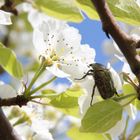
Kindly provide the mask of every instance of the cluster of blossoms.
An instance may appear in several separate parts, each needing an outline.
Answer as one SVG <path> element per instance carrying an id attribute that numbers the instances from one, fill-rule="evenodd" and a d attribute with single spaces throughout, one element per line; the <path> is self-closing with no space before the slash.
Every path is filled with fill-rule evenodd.
<path id="1" fill-rule="evenodd" d="M 41 13 L 36 10 L 29 4 L 22 4 L 16 8 L 20 11 L 28 12 L 28 19 L 31 24 L 33 28 L 33 43 L 40 59 L 45 62 L 46 66 L 46 70 L 53 75 L 62 78 L 66 78 L 72 82 L 72 83 L 76 83 L 80 85 L 84 90 L 84 95 L 81 96 L 78 101 L 80 109 L 81 116 L 83 117 L 90 105 L 92 90 L 95 83 L 94 78 L 89 76 L 82 80 L 75 80 L 81 78 L 89 69 L 88 65 L 95 62 L 95 50 L 86 44 L 81 44 L 81 36 L 78 30 L 73 27 L 69 26 L 66 22 L 55 19 L 47 16 Z M 42 140 L 49 136 L 48 140 L 52 140 L 53 139 L 51 135 L 48 131 L 49 127 L 41 128 L 39 127 L 44 125 L 48 126 L 45 120 L 39 121 L 40 124 L 36 123 L 38 121 L 32 117 L 31 133 L 30 134 L 34 135 L 36 139 Z M 122 116 L 122 120 L 117 123 L 116 126 L 107 131 L 113 138 L 121 134 L 124 129 L 125 125 L 125 120 Z M 110 70 L 112 78 L 114 82 L 114 85 L 117 90 L 122 90 L 122 86 L 120 78 L 116 71 L 108 64 L 107 68 Z M 134 120 L 136 115 L 136 111 L 134 107 L 131 104 L 125 108 L 129 114 Z M 93 104 L 102 100 L 99 93 L 97 87 L 95 90 L 95 95 L 93 100 Z M 6 98 L 13 96 L 16 96 L 16 92 L 13 90 L 13 94 L 7 95 L 12 91 L 7 86 L 7 92 L 4 97 L 1 96 L 1 98 Z M 31 110 L 27 107 L 25 107 L 25 112 L 29 109 L 30 113 L 28 112 L 27 114 L 32 114 L 32 108 Z M 0 91 L 4 91 L 5 86 L 0 86 Z M 15 129 L 18 129 L 24 126 L 20 126 Z M 29 128 L 26 130 L 29 131 Z M 1 12 L 0 10 L 0 14 L 2 14 Z M 33 134 L 36 133 L 36 135 Z M 30 107 L 33 108 L 35 107 Z M 36 112 L 39 113 L 41 112 Z"/>
<path id="2" fill-rule="evenodd" d="M 45 60 L 47 65 L 46 68 L 49 72 L 58 77 L 64 77 L 68 78 L 71 82 L 77 83 L 85 90 L 85 94 L 80 97 L 79 100 L 80 111 L 83 117 L 87 110 L 90 106 L 91 97 L 93 86 L 95 83 L 93 78 L 91 77 L 87 77 L 84 79 L 80 81 L 74 80 L 80 78 L 89 70 L 89 64 L 94 63 L 95 63 L 94 58 L 95 60 L 95 51 L 94 49 L 89 47 L 89 45 L 85 45 L 81 44 L 81 36 L 78 31 L 78 30 L 68 25 L 67 23 L 50 18 L 40 14 L 37 14 L 41 17 L 41 21 L 37 21 L 33 18 L 37 11 L 32 9 L 31 11 L 33 11 L 29 15 L 29 20 L 34 19 L 34 23 L 33 40 L 34 45 L 37 51 Z M 117 123 L 116 126 L 106 132 L 107 133 L 111 134 L 112 138 L 114 138 L 117 136 L 121 134 L 124 129 L 125 125 L 124 125 L 126 120 L 123 117 L 122 120 Z M 115 88 L 118 90 L 122 90 L 122 86 L 121 81 L 119 76 L 115 71 L 115 70 L 108 65 L 108 67 L 110 70 L 114 83 Z M 136 110 L 131 103 L 130 105 L 126 107 L 126 110 L 130 116 L 134 119 L 135 119 L 136 114 Z M 93 103 L 100 101 L 98 89 L 96 89 L 94 98 Z M 120 128 L 122 129 L 117 129 Z"/>

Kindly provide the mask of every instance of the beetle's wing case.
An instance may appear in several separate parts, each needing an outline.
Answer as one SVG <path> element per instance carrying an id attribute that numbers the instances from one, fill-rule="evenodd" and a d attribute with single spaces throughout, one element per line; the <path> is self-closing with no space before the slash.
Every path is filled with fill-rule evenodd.
<path id="1" fill-rule="evenodd" d="M 95 81 L 95 83 L 99 91 L 99 92 L 103 99 L 106 99 L 111 97 L 116 93 L 116 89 L 115 89 L 113 81 L 111 75 L 110 71 L 102 65 L 97 63 L 96 64 L 94 67 L 94 72 L 93 76 Z"/>

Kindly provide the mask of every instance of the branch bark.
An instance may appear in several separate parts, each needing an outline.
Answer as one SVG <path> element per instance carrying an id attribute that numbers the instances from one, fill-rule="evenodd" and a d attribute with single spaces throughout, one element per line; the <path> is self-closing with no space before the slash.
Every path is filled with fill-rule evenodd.
<path id="1" fill-rule="evenodd" d="M 8 106 L 17 105 L 20 107 L 24 105 L 26 105 L 29 100 L 30 99 L 25 98 L 25 96 L 23 95 L 17 95 L 16 97 L 4 99 L 0 99 L 0 107 L 4 106 Z"/>
<path id="2" fill-rule="evenodd" d="M 103 30 L 108 36 L 108 34 L 111 35 L 114 40 L 124 55 L 130 66 L 132 71 L 136 76 L 140 84 L 140 57 L 136 52 L 136 48 L 140 48 L 140 40 L 137 40 L 139 41 L 133 39 L 128 35 L 118 26 L 116 21 L 109 8 L 107 4 L 106 0 L 92 0 L 92 2 L 96 9 L 98 13 L 102 23 Z M 140 85 L 138 88 L 138 98 L 140 98 L 140 90 L 139 90 Z"/>
<path id="3" fill-rule="evenodd" d="M 0 108 L 0 140 L 21 140 L 21 139 L 16 133 L 11 125 L 4 114 L 2 110 L 2 108 Z"/>

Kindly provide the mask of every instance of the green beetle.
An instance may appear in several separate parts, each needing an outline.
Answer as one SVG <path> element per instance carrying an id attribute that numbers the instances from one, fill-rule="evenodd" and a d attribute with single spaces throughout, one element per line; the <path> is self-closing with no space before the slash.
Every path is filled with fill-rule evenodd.
<path id="1" fill-rule="evenodd" d="M 83 79 L 87 76 L 89 75 L 93 76 L 95 83 L 94 87 L 93 85 L 92 98 L 90 104 L 91 106 L 92 104 L 93 98 L 96 86 L 97 86 L 97 88 L 102 98 L 105 99 L 111 98 L 114 94 L 118 95 L 118 94 L 115 87 L 114 88 L 114 84 L 112 78 L 111 73 L 104 65 L 97 63 L 93 63 L 95 64 L 91 64 L 88 66 L 92 68 L 81 78 L 76 80 L 80 80 Z"/>

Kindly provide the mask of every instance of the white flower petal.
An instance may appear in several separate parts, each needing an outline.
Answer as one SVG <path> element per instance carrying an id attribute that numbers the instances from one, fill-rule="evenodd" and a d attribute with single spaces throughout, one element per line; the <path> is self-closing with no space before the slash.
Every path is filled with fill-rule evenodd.
<path id="1" fill-rule="evenodd" d="M 84 72 L 87 72 L 87 66 L 85 65 L 84 67 L 84 64 L 79 62 L 77 63 L 72 60 L 64 60 L 68 63 L 66 64 L 60 64 L 61 66 L 62 71 L 64 71 L 64 72 L 69 74 L 71 76 L 69 78 L 73 80 L 78 79 L 84 76 L 82 75 L 85 75 Z"/>
<path id="2" fill-rule="evenodd" d="M 130 117 L 134 120 L 136 119 L 137 111 L 136 107 L 134 105 L 130 104 L 129 105 L 125 107 L 125 109 Z"/>
<path id="3" fill-rule="evenodd" d="M 118 135 L 119 137 L 124 130 L 126 122 L 126 118 L 125 117 L 121 117 L 123 118 L 119 121 L 118 121 L 116 125 L 104 133 L 109 133 L 111 135 L 112 139 L 118 138 Z"/>
<path id="4" fill-rule="evenodd" d="M 19 12 L 28 12 L 32 10 L 33 9 L 31 4 L 27 3 L 28 2 L 24 2 L 16 6 L 16 8 L 18 11 Z"/>
<path id="5" fill-rule="evenodd" d="M 111 67 L 110 66 L 109 62 L 107 66 L 107 67 L 111 73 L 113 82 L 114 82 L 114 85 L 117 91 L 122 91 L 122 83 L 120 78 L 117 72 Z"/>
<path id="6" fill-rule="evenodd" d="M 11 19 L 11 14 L 2 10 L 0 10 L 0 24 L 7 25 L 8 25 L 12 24 Z"/>
<path id="7" fill-rule="evenodd" d="M 53 140 L 52 136 L 48 129 L 50 128 L 49 124 L 50 123 L 45 120 L 43 120 L 33 119 L 32 122 L 32 127 L 31 125 L 32 130 L 37 134 L 34 136 L 34 140 Z"/>
<path id="8" fill-rule="evenodd" d="M 22 136 L 22 140 L 26 140 L 30 137 L 32 136 L 33 132 L 29 126 L 24 124 L 20 124 L 22 125 L 16 125 L 14 128 L 19 135 Z"/>
<path id="9" fill-rule="evenodd" d="M 52 64 L 54 65 L 50 67 L 46 67 L 47 70 L 54 75 L 61 78 L 67 77 L 71 76 L 70 75 L 64 72 L 58 68 L 57 64 Z"/>
<path id="10" fill-rule="evenodd" d="M 79 83 L 78 84 L 83 88 L 85 92 L 84 91 L 84 95 L 80 96 L 78 100 L 79 108 L 80 106 L 80 111 L 82 115 L 83 116 L 86 112 L 89 107 L 90 107 L 90 103 L 92 99 L 91 97 L 93 92 L 93 87 L 95 83 L 92 77 L 87 77 L 86 79 Z M 99 96 L 100 95 L 99 92 L 97 88 L 95 90 L 93 99 L 92 104 L 96 103 L 96 102 L 100 100 L 98 98 Z"/>
<path id="11" fill-rule="evenodd" d="M 52 135 L 49 133 L 45 133 L 44 135 L 40 134 L 36 134 L 33 138 L 33 140 L 53 140 Z"/>
<path id="12" fill-rule="evenodd" d="M 122 68 L 122 72 L 128 73 L 129 75 L 132 79 L 135 79 L 136 77 L 132 72 L 128 63 L 126 62 L 124 62 L 124 64 Z"/>
<path id="13" fill-rule="evenodd" d="M 30 11 L 28 17 L 28 19 L 34 29 L 42 23 L 42 21 L 46 21 L 50 18 L 42 13 L 40 13 L 36 10 L 34 9 Z"/>
<path id="14" fill-rule="evenodd" d="M 33 36 L 33 43 L 37 51 L 37 52 L 41 54 L 45 52 L 46 47 L 45 43 L 43 39 L 43 35 L 40 31 L 36 29 L 35 31 L 34 29 Z"/>
<path id="15" fill-rule="evenodd" d="M 90 47 L 88 44 L 83 44 L 85 45 L 81 45 L 81 51 L 79 51 L 79 55 L 82 57 L 83 56 L 85 56 L 85 58 L 82 58 L 83 63 L 86 63 L 88 65 L 92 63 L 95 63 L 95 58 L 96 54 L 95 49 Z"/>
<path id="16" fill-rule="evenodd" d="M 17 95 L 15 90 L 9 85 L 5 84 L 1 85 L 0 86 L 0 98 L 8 98 L 15 97 Z"/>

